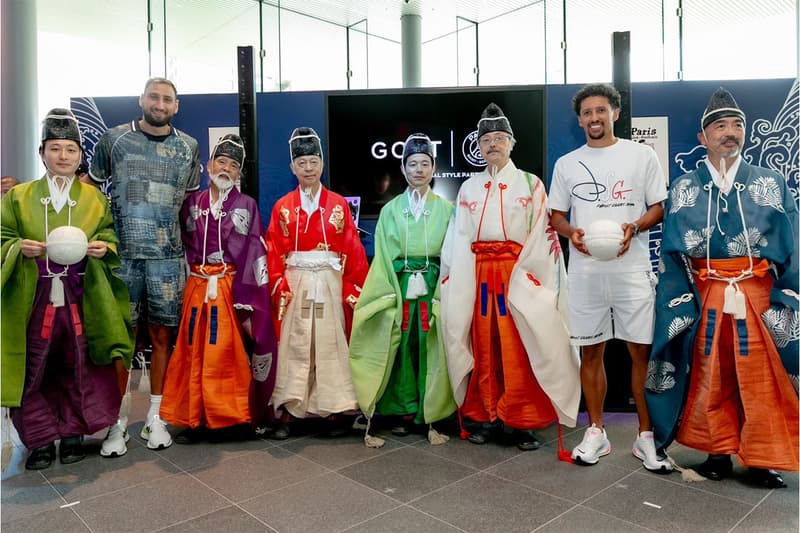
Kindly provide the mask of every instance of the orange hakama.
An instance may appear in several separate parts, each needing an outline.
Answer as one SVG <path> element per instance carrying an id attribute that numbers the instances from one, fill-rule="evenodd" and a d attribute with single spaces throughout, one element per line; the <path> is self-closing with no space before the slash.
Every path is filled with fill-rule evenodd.
<path id="1" fill-rule="evenodd" d="M 243 344 L 241 327 L 234 312 L 232 285 L 235 273 L 232 265 L 227 265 L 227 270 L 221 265 L 204 265 L 202 273 L 199 265 L 191 265 L 191 274 L 187 280 L 184 296 L 182 317 L 178 337 L 166 374 L 160 416 L 171 424 L 195 428 L 202 425 L 212 430 L 250 422 L 249 393 L 252 377 L 248 356 Z M 216 277 L 217 292 L 215 300 L 206 296 L 211 276 Z"/>
<path id="2" fill-rule="evenodd" d="M 550 400 L 541 387 L 533 373 L 530 362 L 508 307 L 508 294 L 509 280 L 523 246 L 513 241 L 484 241 L 472 243 L 472 250 L 475 254 L 477 294 L 472 322 L 472 341 L 474 364 L 462 410 L 462 414 L 477 422 L 492 422 L 500 418 L 507 427 L 525 430 L 545 427 L 556 421 L 557 416 Z"/>
<path id="3" fill-rule="evenodd" d="M 713 454 L 736 454 L 744 466 L 792 471 L 798 471 L 798 416 L 798 397 L 761 316 L 768 308 L 773 279 L 768 271 L 769 264 L 765 259 L 754 265 L 752 278 L 736 282 L 745 298 L 746 318 L 738 318 L 723 312 L 725 289 L 729 286 L 728 281 L 709 279 L 705 260 L 694 260 L 695 272 L 694 277 L 703 305 L 702 315 L 694 345 L 691 381 L 677 440 L 684 445 Z M 712 260 L 710 265 L 720 277 L 735 277 L 750 265 L 747 257 L 731 259 Z"/>

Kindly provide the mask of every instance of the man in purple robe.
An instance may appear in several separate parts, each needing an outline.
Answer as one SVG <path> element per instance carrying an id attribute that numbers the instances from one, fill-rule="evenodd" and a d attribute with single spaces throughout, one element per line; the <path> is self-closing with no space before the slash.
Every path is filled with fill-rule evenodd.
<path id="1" fill-rule="evenodd" d="M 276 351 L 276 341 L 270 314 L 266 255 L 267 249 L 262 237 L 263 227 L 255 200 L 239 192 L 234 186 L 240 175 L 245 155 L 242 141 L 237 135 L 229 134 L 221 138 L 213 149 L 208 165 L 210 189 L 192 194 L 185 200 L 180 215 L 182 239 L 190 272 L 184 295 L 182 316 L 176 345 L 167 370 L 160 416 L 171 424 L 188 428 L 176 437 L 176 442 L 185 444 L 197 441 L 209 430 L 223 429 L 240 437 L 247 424 L 259 427 L 264 418 L 274 382 L 273 355 Z M 252 340 L 252 358 L 245 347 L 246 337 Z M 221 435 L 216 430 L 211 437 Z"/>

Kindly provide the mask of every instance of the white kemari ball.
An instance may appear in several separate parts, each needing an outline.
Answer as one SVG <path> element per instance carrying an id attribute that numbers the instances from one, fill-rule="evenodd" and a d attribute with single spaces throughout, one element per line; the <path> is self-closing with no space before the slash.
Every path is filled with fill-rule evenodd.
<path id="1" fill-rule="evenodd" d="M 62 265 L 71 265 L 80 261 L 85 257 L 88 247 L 88 240 L 84 231 L 77 227 L 73 226 L 61 226 L 51 231 L 47 238 L 46 247 L 49 260 Z"/>
<path id="2" fill-rule="evenodd" d="M 621 246 L 620 243 L 624 236 L 620 223 L 611 220 L 601 219 L 593 222 L 585 229 L 584 240 L 585 245 L 593 258 L 602 261 L 607 261 L 616 258 Z"/>

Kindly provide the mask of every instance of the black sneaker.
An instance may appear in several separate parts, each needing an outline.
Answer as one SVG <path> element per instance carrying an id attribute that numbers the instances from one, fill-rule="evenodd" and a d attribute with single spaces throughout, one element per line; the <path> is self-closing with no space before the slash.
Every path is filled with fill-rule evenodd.
<path id="1" fill-rule="evenodd" d="M 730 477 L 732 473 L 733 467 L 731 459 L 729 455 L 717 454 L 710 454 L 704 462 L 694 468 L 695 471 L 704 477 L 711 480 L 718 481 L 724 478 Z"/>
<path id="2" fill-rule="evenodd" d="M 352 423 L 347 417 L 339 415 L 331 415 L 323 421 L 323 430 L 320 434 L 321 437 L 328 438 L 337 438 L 349 435 Z"/>
<path id="3" fill-rule="evenodd" d="M 82 446 L 82 436 L 73 436 L 71 437 L 62 437 L 59 448 L 60 460 L 62 464 L 70 464 L 78 462 L 84 459 L 86 456 Z"/>
<path id="4" fill-rule="evenodd" d="M 201 426 L 195 428 L 189 428 L 185 429 L 176 435 L 174 439 L 175 442 L 182 445 L 186 445 L 195 444 L 205 439 L 207 432 L 205 427 Z"/>
<path id="5" fill-rule="evenodd" d="M 514 435 L 517 448 L 522 451 L 531 451 L 540 448 L 541 444 L 534 432 L 530 430 L 516 430 Z"/>
<path id="6" fill-rule="evenodd" d="M 410 431 L 408 427 L 404 424 L 399 425 L 395 426 L 391 429 L 391 434 L 399 437 L 404 437 L 409 435 Z"/>
<path id="7" fill-rule="evenodd" d="M 39 470 L 49 468 L 55 459 L 56 450 L 54 442 L 47 445 L 32 450 L 24 465 L 27 470 Z"/>
<path id="8" fill-rule="evenodd" d="M 279 422 L 272 432 L 269 434 L 269 438 L 275 440 L 285 440 L 289 438 L 291 434 L 290 427 L 287 423 L 283 422 Z"/>
<path id="9" fill-rule="evenodd" d="M 748 472 L 749 476 L 749 482 L 753 485 L 760 487 L 771 489 L 786 488 L 787 486 L 779 473 L 774 470 L 760 468 L 750 467 Z"/>
<path id="10" fill-rule="evenodd" d="M 472 433 L 468 436 L 468 441 L 474 444 L 481 445 L 488 443 L 491 439 L 491 433 L 489 429 L 483 427 Z"/>

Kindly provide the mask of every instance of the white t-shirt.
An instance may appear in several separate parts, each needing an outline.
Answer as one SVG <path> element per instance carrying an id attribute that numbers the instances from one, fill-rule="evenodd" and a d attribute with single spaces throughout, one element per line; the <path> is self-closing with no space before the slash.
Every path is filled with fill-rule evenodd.
<path id="1" fill-rule="evenodd" d="M 616 143 L 608 147 L 594 148 L 585 145 L 561 157 L 556 162 L 548 196 L 548 208 L 569 213 L 571 226 L 586 230 L 593 221 L 601 219 L 611 219 L 621 224 L 635 222 L 646 212 L 647 207 L 663 201 L 667 198 L 667 185 L 655 152 L 651 147 L 625 139 L 617 139 Z M 569 272 L 581 273 L 632 272 L 650 269 L 649 254 L 649 231 L 643 231 L 633 239 L 628 252 L 622 256 L 608 261 L 600 261 L 581 253 L 570 243 Z"/>

